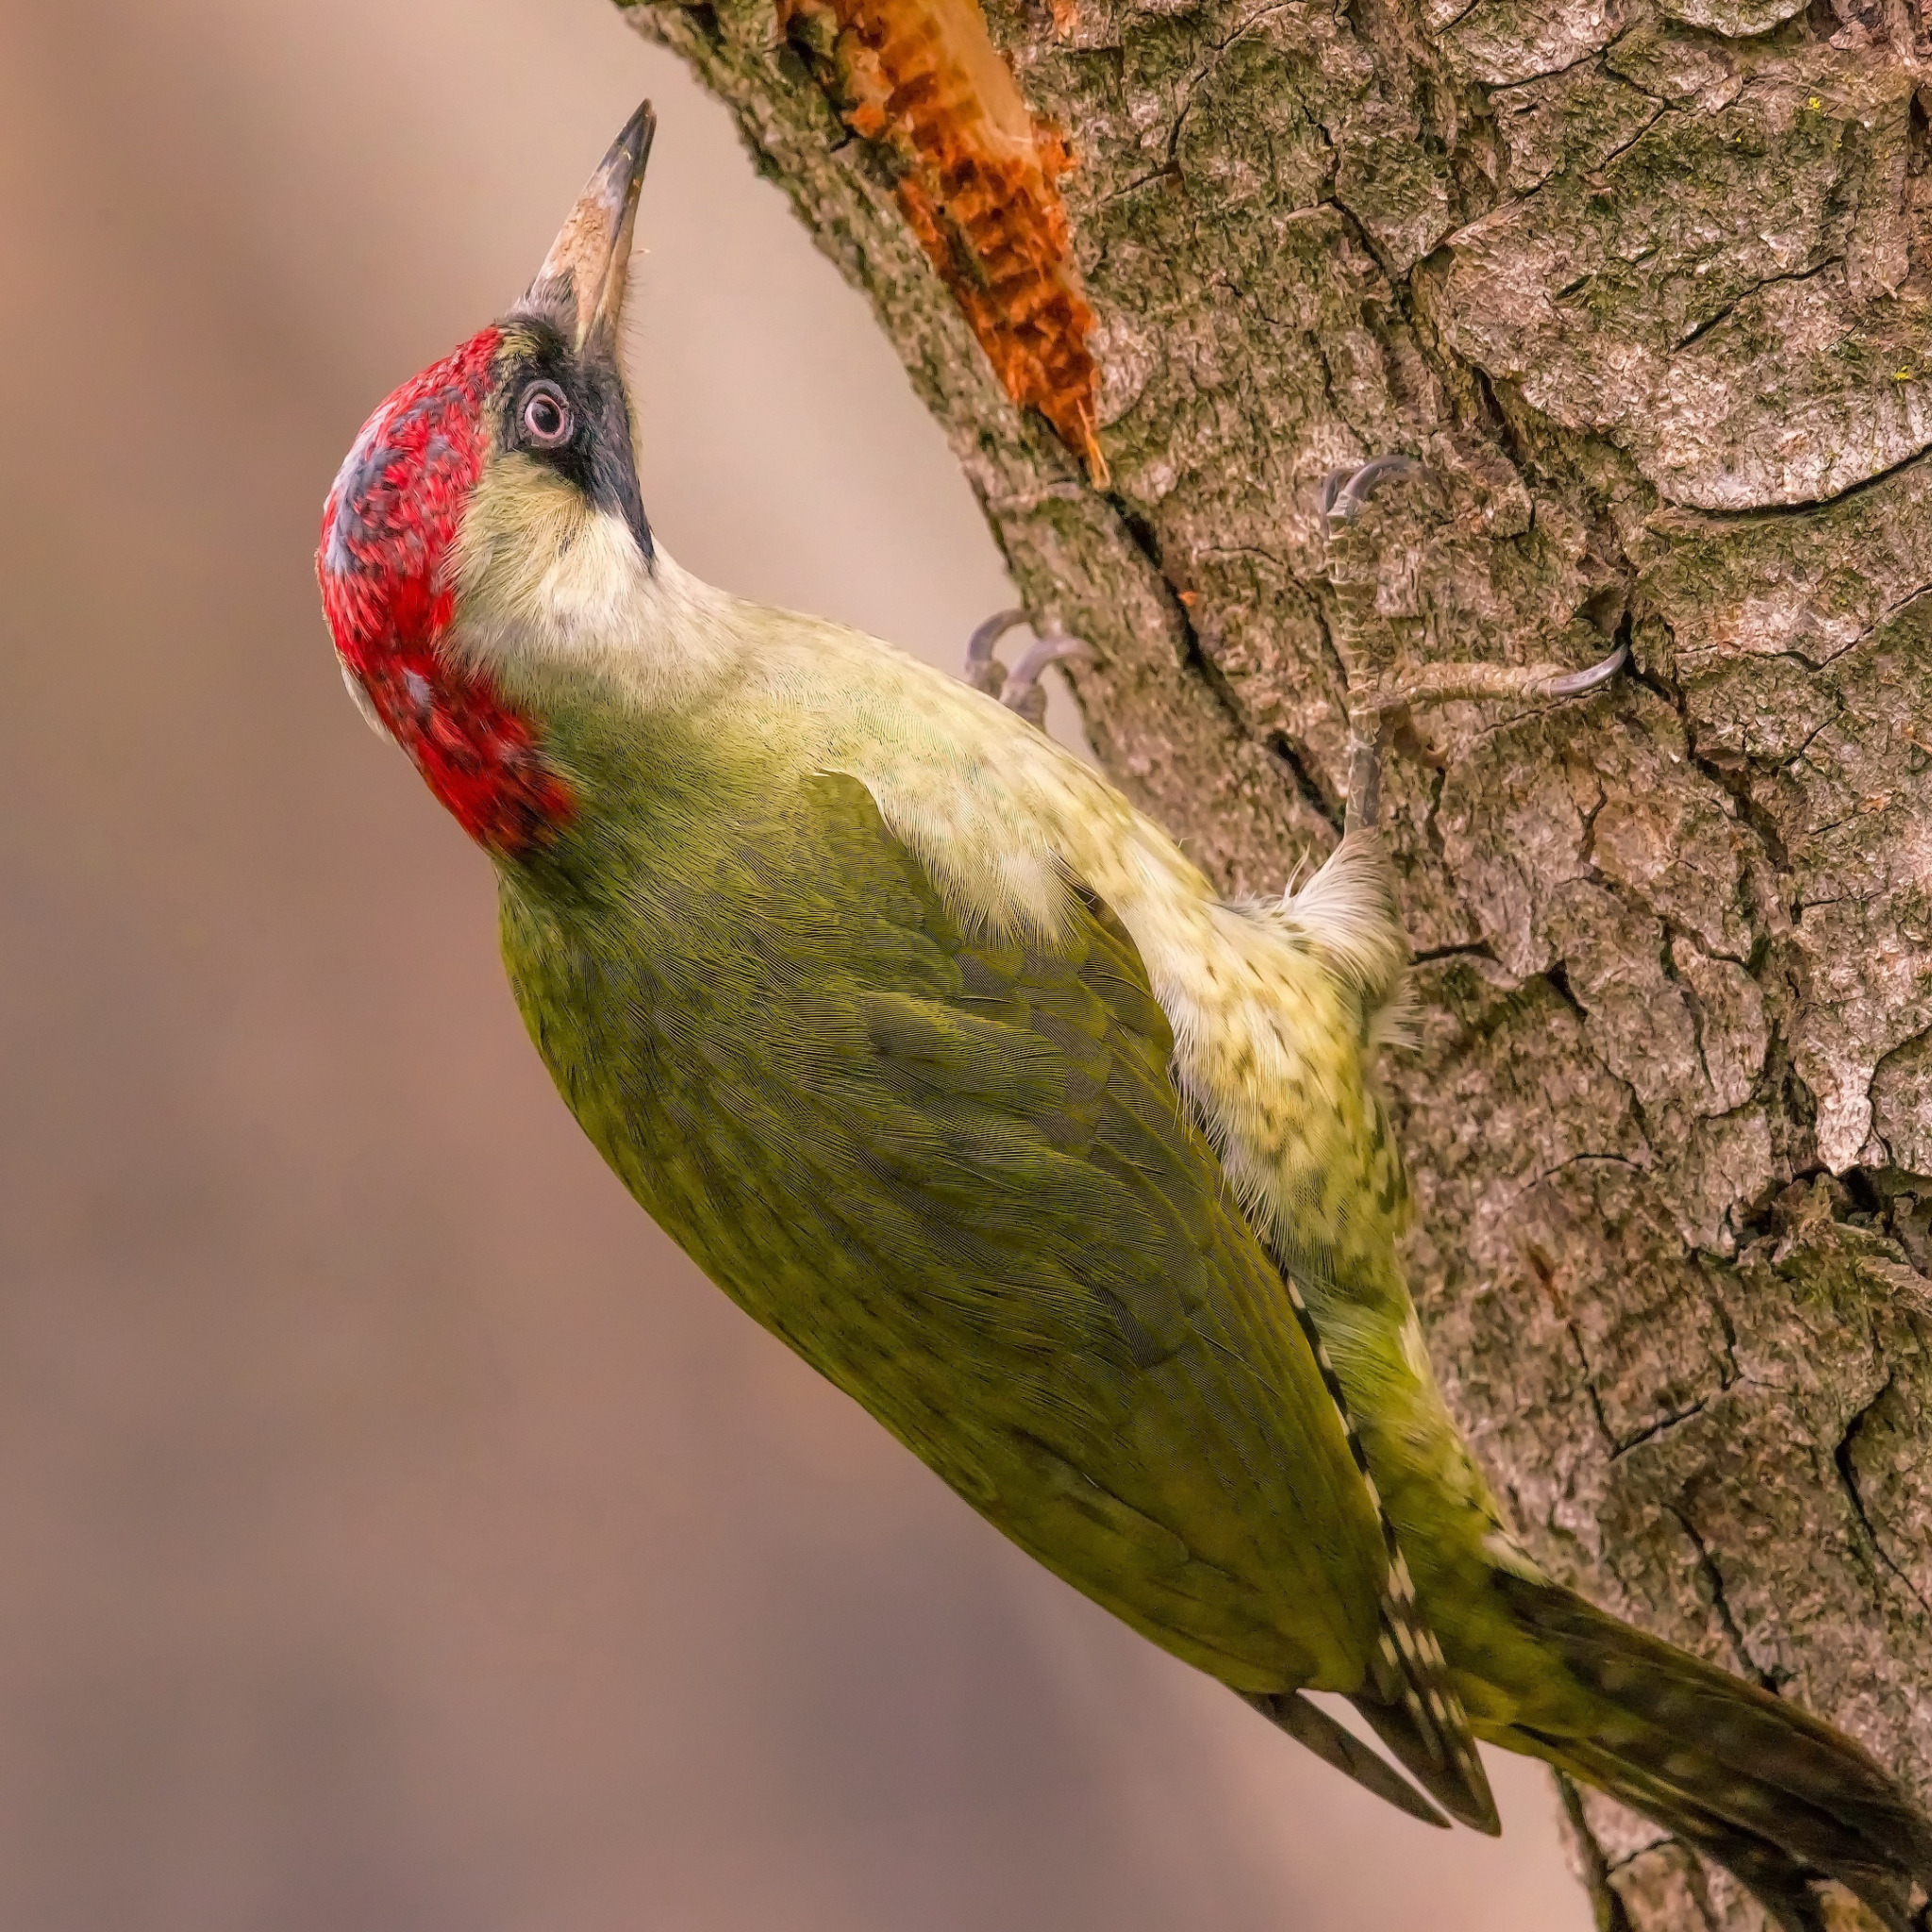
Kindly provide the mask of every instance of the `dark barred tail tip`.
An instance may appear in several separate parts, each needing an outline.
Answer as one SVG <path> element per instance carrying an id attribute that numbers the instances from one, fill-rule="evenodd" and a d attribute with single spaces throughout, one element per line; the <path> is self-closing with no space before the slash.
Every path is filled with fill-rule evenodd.
<path id="1" fill-rule="evenodd" d="M 1462 1703 L 1452 1683 L 1441 1643 L 1420 1611 L 1407 1567 L 1386 1512 L 1380 1515 L 1389 1557 L 1382 1604 L 1382 1629 L 1377 1641 L 1374 1694 L 1358 1694 L 1350 1700 L 1403 1764 L 1455 1818 L 1490 1836 L 1501 1835 L 1501 1822 Z M 1381 1506 L 1372 1479 L 1365 1476 L 1372 1497 Z"/>
<path id="2" fill-rule="evenodd" d="M 1889 1932 L 1926 1932 L 1926 1899 L 1932 1896 L 1932 1824 L 1894 1778 L 1859 1745 L 1793 1704 L 1624 1624 L 1561 1587 L 1498 1572 L 1491 1581 L 1518 1624 L 1583 1694 L 1582 1717 L 1560 1731 L 1519 1727 L 1506 1741 L 1610 1794 L 1731 1872 L 1786 1932 L 1824 1932 L 1830 1922 L 1816 1888 L 1831 1880 L 1855 1895 Z"/>
<path id="3" fill-rule="evenodd" d="M 1445 1668 L 1430 1682 L 1426 1665 L 1374 1694 L 1357 1693 L 1349 1701 L 1400 1762 L 1446 1810 L 1460 1823 L 1488 1836 L 1501 1836 L 1501 1820 L 1460 1700 L 1449 1685 Z M 1394 1641 L 1386 1632 L 1384 1641 L 1395 1649 Z M 1419 1688 L 1418 1677 L 1427 1682 L 1427 1689 Z"/>
<path id="4" fill-rule="evenodd" d="M 1315 1755 L 1392 1807 L 1422 1822 L 1441 1829 L 1450 1829 L 1450 1820 L 1360 1740 L 1299 1692 L 1247 1697 L 1246 1701 Z"/>

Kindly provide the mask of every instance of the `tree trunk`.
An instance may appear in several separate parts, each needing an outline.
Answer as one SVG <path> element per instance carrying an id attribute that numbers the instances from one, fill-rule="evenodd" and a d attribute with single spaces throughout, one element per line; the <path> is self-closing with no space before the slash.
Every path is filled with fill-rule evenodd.
<path id="1" fill-rule="evenodd" d="M 1609 1607 L 1829 1716 L 1932 1798 L 1932 276 L 1924 31 L 1896 0 L 629 0 L 633 22 L 689 58 L 841 269 L 866 291 L 966 466 L 1025 598 L 1097 647 L 1074 682 L 1103 763 L 1231 892 L 1268 892 L 1338 835 L 1344 780 L 1344 675 L 1440 657 L 1587 664 L 1626 635 L 1636 675 L 1565 708 L 1459 705 L 1421 721 L 1437 757 L 1391 766 L 1386 804 L 1419 964 L 1422 1046 L 1391 1068 L 1418 1204 L 1412 1278 L 1449 1395 L 1540 1559 Z M 1607 1927 L 1758 1927 L 1755 1907 L 1662 1835 L 1591 1793 L 1566 1793 L 1577 1852 Z M 1425 460 L 1329 542 L 1319 491 L 1330 467 L 1400 449 Z"/>

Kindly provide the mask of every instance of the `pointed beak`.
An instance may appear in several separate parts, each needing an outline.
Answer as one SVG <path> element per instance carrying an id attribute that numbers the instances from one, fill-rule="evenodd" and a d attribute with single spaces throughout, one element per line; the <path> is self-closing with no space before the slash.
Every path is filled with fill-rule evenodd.
<path id="1" fill-rule="evenodd" d="M 574 207 L 519 308 L 539 312 L 557 324 L 579 354 L 595 341 L 614 347 L 623 306 L 638 202 L 656 125 L 653 107 L 647 100 L 632 114 Z"/>

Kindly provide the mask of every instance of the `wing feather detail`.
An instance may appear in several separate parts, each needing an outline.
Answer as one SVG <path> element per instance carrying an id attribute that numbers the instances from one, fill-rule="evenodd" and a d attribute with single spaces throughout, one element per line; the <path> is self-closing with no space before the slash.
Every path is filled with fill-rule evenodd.
<path id="1" fill-rule="evenodd" d="M 1101 900 L 1080 889 L 1060 933 L 1024 937 L 971 931 L 856 779 L 832 775 L 748 815 L 742 797 L 709 841 L 665 841 L 613 903 L 505 873 L 505 952 L 531 1032 L 579 1121 L 635 1194 L 728 1293 L 865 1407 L 1024 1549 L 1149 1637 L 1252 1697 L 1322 1687 L 1403 1706 L 1417 1734 L 1448 1762 L 1468 1741 L 1310 1324 L 1249 1224 L 1172 1078 L 1173 1035 L 1131 938 Z"/>

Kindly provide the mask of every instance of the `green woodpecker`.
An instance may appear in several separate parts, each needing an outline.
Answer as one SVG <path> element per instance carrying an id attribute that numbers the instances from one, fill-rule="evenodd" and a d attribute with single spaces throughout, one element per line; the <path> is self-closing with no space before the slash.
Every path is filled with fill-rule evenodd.
<path id="1" fill-rule="evenodd" d="M 745 602 L 692 578 L 657 544 L 642 508 L 618 327 L 652 116 L 647 106 L 627 125 L 511 312 L 392 394 L 361 430 L 327 498 L 318 564 L 325 607 L 351 693 L 497 864 L 506 964 L 531 1037 L 584 1130 L 634 1195 L 740 1305 L 858 1402 L 1024 1550 L 1148 1637 L 1226 1684 L 1330 1761 L 1415 1815 L 1443 1822 L 1427 1798 L 1301 1692 L 1341 1692 L 1443 1808 L 1487 1831 L 1496 1817 L 1471 1736 L 1541 1757 L 1652 1816 L 1734 1871 L 1790 1929 L 1823 1925 L 1814 1882 L 1837 1878 L 1900 1932 L 1932 1877 L 1932 1827 L 1860 1747 L 1792 1706 L 1618 1623 L 1545 1576 L 1513 1538 L 1439 1393 L 1398 1259 L 1406 1190 L 1371 1064 L 1407 956 L 1374 833 L 1355 832 L 1302 888 L 1275 904 L 1231 904 L 1116 790 L 997 699 L 841 626 Z"/>

